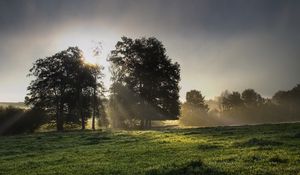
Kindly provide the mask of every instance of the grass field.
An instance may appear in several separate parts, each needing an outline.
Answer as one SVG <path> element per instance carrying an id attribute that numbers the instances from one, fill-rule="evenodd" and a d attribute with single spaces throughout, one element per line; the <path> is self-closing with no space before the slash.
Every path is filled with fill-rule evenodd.
<path id="1" fill-rule="evenodd" d="M 38 133 L 30 135 L 6 136 L 0 137 L 0 174 L 6 175 L 11 174 L 70 174 L 74 175 L 93 174 L 186 174 L 203 174 L 207 175 L 216 174 L 223 174 L 221 175 L 233 174 L 238 175 L 243 174 L 247 175 L 251 174 L 268 175 L 276 174 L 281 175 L 287 174 L 294 175 L 300 175 L 300 123 L 290 124 L 262 125 L 254 126 L 224 127 L 189 129 L 170 129 L 147 131 L 95 131 L 55 133 Z"/>

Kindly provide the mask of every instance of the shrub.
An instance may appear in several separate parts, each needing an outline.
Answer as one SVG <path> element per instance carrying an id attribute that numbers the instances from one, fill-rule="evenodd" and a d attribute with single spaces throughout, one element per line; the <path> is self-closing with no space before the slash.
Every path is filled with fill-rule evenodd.
<path id="1" fill-rule="evenodd" d="M 31 133 L 35 131 L 38 128 L 46 121 L 47 117 L 45 113 L 41 110 L 35 109 L 24 110 L 26 109 L 17 108 L 9 106 L 5 108 L 1 107 L 0 108 L 0 135 L 20 134 L 21 133 Z"/>

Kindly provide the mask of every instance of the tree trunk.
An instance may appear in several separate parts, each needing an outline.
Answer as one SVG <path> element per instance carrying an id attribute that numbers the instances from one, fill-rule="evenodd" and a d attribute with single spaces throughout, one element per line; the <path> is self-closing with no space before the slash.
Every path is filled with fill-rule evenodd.
<path id="1" fill-rule="evenodd" d="M 61 117 L 59 113 L 57 113 L 56 116 L 56 125 L 57 131 L 62 131 L 61 124 L 60 123 L 60 119 Z"/>
<path id="2" fill-rule="evenodd" d="M 144 121 L 145 123 L 144 119 L 141 119 L 140 125 L 140 129 L 142 129 L 143 130 L 145 126 L 144 125 Z"/>
<path id="3" fill-rule="evenodd" d="M 145 123 L 145 129 L 148 129 L 148 120 L 146 118 Z"/>
<path id="4" fill-rule="evenodd" d="M 85 128 L 85 121 L 83 113 L 81 111 L 81 118 L 82 130 L 86 129 Z"/>
<path id="5" fill-rule="evenodd" d="M 58 104 L 57 116 L 56 121 L 57 127 L 57 131 L 63 131 L 63 105 L 62 102 L 59 106 Z"/>
<path id="6" fill-rule="evenodd" d="M 80 88 L 78 92 L 78 101 L 79 99 L 78 105 L 80 113 L 81 121 L 82 128 L 80 129 L 84 130 L 85 128 L 85 120 L 83 112 L 82 101 L 82 89 Z"/>
<path id="7" fill-rule="evenodd" d="M 92 122 L 92 130 L 95 130 L 95 115 L 93 115 Z"/>
<path id="8" fill-rule="evenodd" d="M 96 99 L 97 101 L 96 96 L 96 87 L 93 87 L 93 92 L 94 90 L 93 95 L 93 110 L 92 125 L 92 130 L 95 130 L 95 122 L 96 108 Z M 95 85 L 96 83 L 96 75 L 95 77 Z"/>
<path id="9" fill-rule="evenodd" d="M 148 129 L 152 129 L 150 128 L 152 127 L 151 120 L 148 120 Z"/>
<path id="10" fill-rule="evenodd" d="M 151 120 L 147 120 L 149 119 L 145 120 L 145 129 L 151 129 Z"/>

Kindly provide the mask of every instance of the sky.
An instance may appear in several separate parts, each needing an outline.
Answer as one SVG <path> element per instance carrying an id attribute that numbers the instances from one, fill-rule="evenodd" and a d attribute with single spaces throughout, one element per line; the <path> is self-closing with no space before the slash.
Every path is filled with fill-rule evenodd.
<path id="1" fill-rule="evenodd" d="M 101 56 L 95 58 L 98 64 L 102 64 L 105 68 L 104 72 L 106 76 L 104 80 L 107 89 L 110 83 L 109 65 L 105 59 L 123 35 L 134 38 L 154 36 L 160 40 L 166 48 L 169 57 L 181 65 L 180 99 L 184 100 L 186 92 L 193 89 L 200 90 L 207 99 L 212 99 L 225 90 L 236 91 L 241 91 L 247 88 L 252 88 L 265 97 L 271 97 L 277 90 L 288 90 L 300 83 L 300 1 L 295 0 L 155 0 L 35 0 L 0 0 L 0 101 L 11 102 L 23 101 L 26 94 L 26 89 L 31 79 L 26 76 L 35 60 L 48 56 L 72 46 L 78 46 L 84 51 L 87 57 L 91 57 L 91 50 L 96 42 L 101 42 L 103 50 Z"/>

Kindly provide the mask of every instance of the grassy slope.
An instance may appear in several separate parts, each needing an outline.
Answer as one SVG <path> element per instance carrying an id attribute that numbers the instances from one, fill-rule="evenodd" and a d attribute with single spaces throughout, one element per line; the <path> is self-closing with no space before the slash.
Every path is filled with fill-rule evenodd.
<path id="1" fill-rule="evenodd" d="M 296 124 L 262 125 L 256 126 L 226 127 L 191 129 L 166 130 L 158 131 L 130 131 L 108 132 L 93 132 L 89 131 L 83 132 L 49 133 L 39 133 L 31 135 L 27 135 L 0 137 L 0 174 L 70 174 L 74 175 L 89 174 L 202 174 L 248 174 L 276 174 L 280 175 L 287 174 L 300 174 L 300 123 Z"/>

